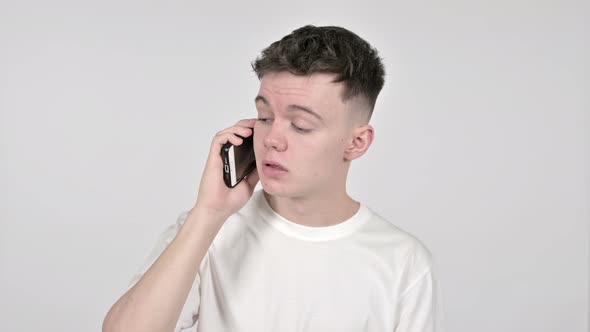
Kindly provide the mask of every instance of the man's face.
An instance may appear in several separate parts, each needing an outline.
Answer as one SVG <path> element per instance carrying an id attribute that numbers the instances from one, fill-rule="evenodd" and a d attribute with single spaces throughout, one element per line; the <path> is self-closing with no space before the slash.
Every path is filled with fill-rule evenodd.
<path id="1" fill-rule="evenodd" d="M 351 144 L 353 130 L 356 124 L 352 115 L 349 103 L 342 101 L 343 83 L 332 83 L 334 76 L 327 74 L 314 74 L 310 76 L 298 76 L 285 72 L 267 74 L 263 76 L 256 102 L 258 117 L 254 130 L 254 145 L 257 167 L 264 190 L 270 194 L 282 197 L 299 197 L 313 195 L 329 194 L 344 187 L 349 164 L 344 155 L 346 148 Z M 268 165 L 268 163 L 279 163 L 283 168 Z"/>

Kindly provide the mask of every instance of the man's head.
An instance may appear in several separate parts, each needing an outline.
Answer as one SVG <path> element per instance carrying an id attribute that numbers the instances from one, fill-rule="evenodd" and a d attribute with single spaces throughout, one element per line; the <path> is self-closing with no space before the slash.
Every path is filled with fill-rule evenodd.
<path id="1" fill-rule="evenodd" d="M 319 196 L 344 190 L 350 161 L 359 157 L 366 152 L 373 140 L 373 128 L 368 124 L 378 95 L 384 84 L 384 67 L 376 51 L 367 42 L 348 30 L 338 27 L 323 27 L 305 26 L 271 44 L 252 65 L 261 82 L 256 104 L 259 119 L 256 123 L 254 142 L 258 170 L 264 190 L 274 195 L 294 197 L 309 196 Z M 264 165 L 268 161 L 282 164 L 286 172 Z"/>
<path id="2" fill-rule="evenodd" d="M 343 28 L 334 26 L 318 27 L 308 25 L 298 29 L 267 47 L 251 66 L 261 80 L 268 72 L 278 72 L 285 71 L 295 75 L 306 76 L 316 73 L 335 74 L 334 82 L 344 82 L 344 89 L 342 97 L 344 101 L 356 98 L 365 99 L 367 115 L 369 119 L 377 98 L 384 84 L 384 67 L 378 53 L 369 43 L 350 31 Z"/>

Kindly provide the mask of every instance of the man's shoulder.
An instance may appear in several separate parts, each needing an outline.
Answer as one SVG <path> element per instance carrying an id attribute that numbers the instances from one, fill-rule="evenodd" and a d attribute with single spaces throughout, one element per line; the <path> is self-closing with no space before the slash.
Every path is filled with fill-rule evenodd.
<path id="1" fill-rule="evenodd" d="M 374 232 L 378 232 L 385 235 L 392 241 L 400 241 L 406 243 L 413 243 L 416 245 L 421 245 L 421 242 L 414 234 L 402 227 L 400 225 L 376 212 L 371 208 L 366 207 L 371 211 L 371 215 L 370 222 L 366 224 L 370 231 Z"/>
<path id="2" fill-rule="evenodd" d="M 375 239 L 378 243 L 379 247 L 388 252 L 395 255 L 398 259 L 403 256 L 406 260 L 413 260 L 416 264 L 422 265 L 426 268 L 431 265 L 432 258 L 432 254 L 428 247 L 415 235 L 409 231 L 394 223 L 377 213 L 371 210 L 372 214 L 370 221 L 365 228 L 365 232 Z"/>

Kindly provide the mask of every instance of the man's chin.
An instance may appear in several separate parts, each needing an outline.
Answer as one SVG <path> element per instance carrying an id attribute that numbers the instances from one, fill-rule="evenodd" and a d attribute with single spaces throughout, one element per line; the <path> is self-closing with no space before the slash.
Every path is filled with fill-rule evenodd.
<path id="1" fill-rule="evenodd" d="M 289 197 L 293 194 L 288 186 L 284 183 L 278 183 L 274 181 L 270 180 L 272 181 L 261 181 L 261 185 L 265 193 L 272 196 L 277 197 Z"/>

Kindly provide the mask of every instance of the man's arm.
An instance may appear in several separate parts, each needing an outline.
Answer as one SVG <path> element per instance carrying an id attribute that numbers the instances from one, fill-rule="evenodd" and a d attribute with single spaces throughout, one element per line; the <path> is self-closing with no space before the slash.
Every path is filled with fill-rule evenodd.
<path id="1" fill-rule="evenodd" d="M 255 119 L 241 120 L 235 125 L 217 133 L 212 142 L 206 166 L 201 179 L 197 201 L 194 207 L 190 210 L 186 220 L 172 241 L 136 284 L 119 299 L 108 312 L 103 323 L 103 332 L 114 332 L 123 331 L 128 332 L 173 331 L 189 292 L 208 249 L 225 221 L 248 202 L 259 179 L 257 171 L 253 171 L 247 178 L 234 188 L 227 188 L 223 180 L 223 166 L 220 154 L 221 148 L 225 143 L 230 142 L 235 145 L 240 145 L 243 139 L 238 136 L 247 137 L 251 135 Z"/>
<path id="2" fill-rule="evenodd" d="M 224 221 L 219 217 L 204 210 L 200 210 L 195 207 L 190 212 L 175 238 L 138 282 L 114 304 L 105 318 L 103 325 L 103 332 L 126 331 L 173 331 L 181 311 L 204 256 Z"/>

